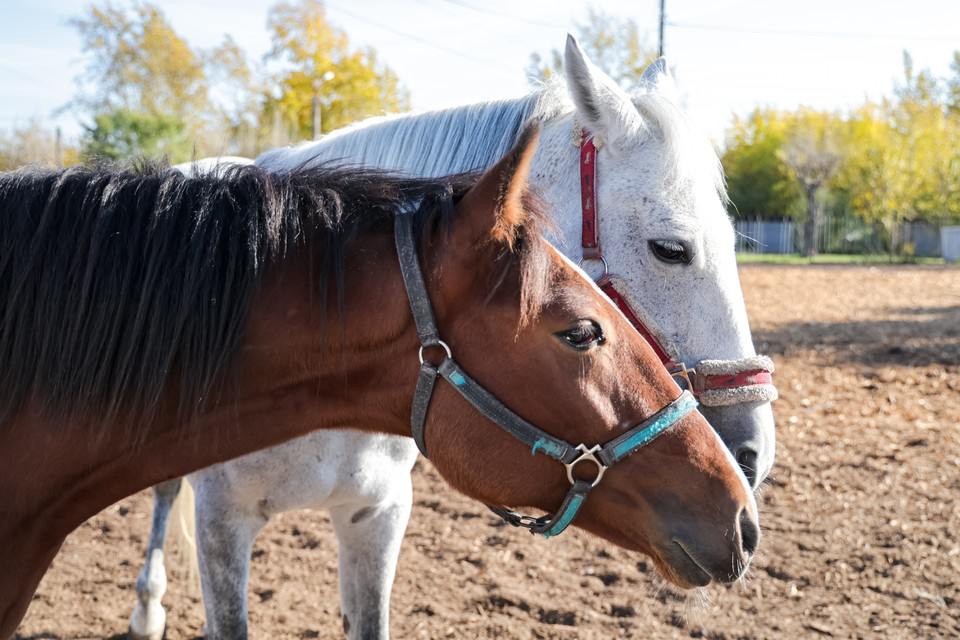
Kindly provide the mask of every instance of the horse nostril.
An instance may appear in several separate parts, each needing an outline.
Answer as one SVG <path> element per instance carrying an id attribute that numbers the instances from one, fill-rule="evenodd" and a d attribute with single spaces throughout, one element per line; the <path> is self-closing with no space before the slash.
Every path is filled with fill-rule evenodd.
<path id="1" fill-rule="evenodd" d="M 755 521 L 751 518 L 746 509 L 742 509 L 739 521 L 740 526 L 741 542 L 743 550 L 747 555 L 753 555 L 757 548 L 760 534 L 759 529 Z"/>
<path id="2" fill-rule="evenodd" d="M 736 455 L 736 460 L 743 472 L 751 488 L 756 488 L 758 474 L 757 469 L 757 452 L 752 449 L 745 448 L 739 450 Z"/>

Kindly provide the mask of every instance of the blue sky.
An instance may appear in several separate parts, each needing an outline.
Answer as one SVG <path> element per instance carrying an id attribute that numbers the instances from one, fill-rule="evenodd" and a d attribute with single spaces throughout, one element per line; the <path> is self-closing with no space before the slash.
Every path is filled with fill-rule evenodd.
<path id="1" fill-rule="evenodd" d="M 954 49 L 960 49 L 960 0 L 803 0 L 667 0 L 666 51 L 689 113 L 719 142 L 733 113 L 744 114 L 757 105 L 843 109 L 888 93 L 901 70 L 902 50 L 909 49 L 917 66 L 945 75 Z M 414 108 L 427 109 L 524 93 L 527 87 L 523 71 L 531 52 L 562 47 L 566 31 L 585 16 L 587 4 L 581 0 L 327 0 L 330 20 L 347 31 L 353 43 L 374 46 L 410 90 Z M 68 101 L 76 89 L 74 78 L 84 67 L 78 39 L 67 21 L 90 3 L 82 0 L 4 0 L 0 8 L 0 129 L 37 117 L 62 126 L 69 137 L 80 131 L 76 117 L 68 112 L 54 117 L 54 110 Z M 265 23 L 269 2 L 250 0 L 163 0 L 159 2 L 176 30 L 195 47 L 212 47 L 228 32 L 255 58 L 263 54 L 269 46 Z M 653 47 L 656 43 L 657 0 L 598 0 L 594 6 L 614 15 L 635 19 Z"/>

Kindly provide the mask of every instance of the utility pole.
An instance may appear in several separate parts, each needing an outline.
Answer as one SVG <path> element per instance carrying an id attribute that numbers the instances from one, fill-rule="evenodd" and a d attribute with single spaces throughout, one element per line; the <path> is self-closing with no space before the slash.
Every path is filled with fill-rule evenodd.
<path id="1" fill-rule="evenodd" d="M 56 167 L 60 168 L 63 166 L 62 147 L 62 131 L 60 126 L 57 126 L 55 132 L 55 138 L 54 161 Z"/>
<path id="2" fill-rule="evenodd" d="M 312 139 L 315 140 L 319 139 L 321 135 L 321 114 L 320 91 L 323 83 L 328 82 L 335 77 L 334 71 L 327 71 L 319 78 L 315 79 L 313 84 L 314 90 L 312 104 Z"/>
<path id="3" fill-rule="evenodd" d="M 659 7 L 659 32 L 658 57 L 664 57 L 664 35 L 665 13 L 665 0 L 660 0 Z"/>
<path id="4" fill-rule="evenodd" d="M 316 83 L 312 101 L 312 139 L 315 140 L 319 139 L 321 130 L 321 113 L 319 91 L 318 83 Z"/>

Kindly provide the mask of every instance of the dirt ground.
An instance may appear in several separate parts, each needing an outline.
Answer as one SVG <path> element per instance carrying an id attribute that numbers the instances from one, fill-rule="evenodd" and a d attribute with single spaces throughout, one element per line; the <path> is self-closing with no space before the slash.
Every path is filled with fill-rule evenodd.
<path id="1" fill-rule="evenodd" d="M 777 466 L 761 500 L 762 546 L 747 582 L 685 594 L 664 585 L 644 557 L 624 552 L 576 531 L 548 541 L 502 526 L 481 506 L 448 490 L 428 463 L 420 462 L 415 473 L 415 509 L 403 548 L 391 609 L 394 638 L 817 638 L 960 638 L 960 269 L 928 267 L 779 267 L 754 265 L 741 270 L 757 348 L 774 356 L 782 399 L 775 404 L 779 443 Z M 151 500 L 146 491 L 107 509 L 71 535 L 44 581 L 20 630 L 22 639 L 118 638 L 124 635 L 149 527 Z M 337 591 L 335 539 L 323 513 L 297 512 L 275 519 L 260 537 L 254 555 L 250 594 L 252 634 L 258 638 L 341 638 Z M 173 571 L 166 599 L 170 640 L 200 636 L 203 608 L 180 571 Z"/>

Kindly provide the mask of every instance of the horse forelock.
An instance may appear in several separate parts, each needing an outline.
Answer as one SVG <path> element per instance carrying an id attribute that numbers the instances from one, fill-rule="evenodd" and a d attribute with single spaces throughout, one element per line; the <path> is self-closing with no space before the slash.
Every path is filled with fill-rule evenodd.
<path id="1" fill-rule="evenodd" d="M 658 93 L 652 88 L 647 91 L 639 91 L 631 95 L 631 100 L 638 113 L 643 124 L 629 134 L 641 144 L 654 135 L 662 145 L 658 150 L 658 162 L 663 168 L 662 182 L 674 190 L 706 187 L 713 190 L 724 205 L 728 201 L 725 181 L 720 159 L 715 148 L 704 134 L 697 130 L 680 107 L 669 98 Z"/>

